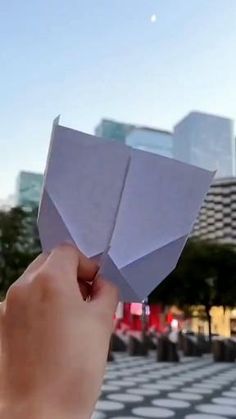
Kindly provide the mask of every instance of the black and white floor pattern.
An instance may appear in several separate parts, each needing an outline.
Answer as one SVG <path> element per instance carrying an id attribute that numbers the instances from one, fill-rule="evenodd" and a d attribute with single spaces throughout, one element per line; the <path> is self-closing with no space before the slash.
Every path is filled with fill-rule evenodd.
<path id="1" fill-rule="evenodd" d="M 141 357 L 130 357 L 126 355 L 115 355 L 116 360 L 108 364 L 100 398 L 96 406 L 92 419 L 138 419 L 159 418 L 196 419 L 223 419 L 236 418 L 236 364 L 220 363 L 213 363 L 210 356 L 199 358 L 184 358 L 179 364 L 163 363 L 156 363 L 153 354 L 147 358 Z"/>

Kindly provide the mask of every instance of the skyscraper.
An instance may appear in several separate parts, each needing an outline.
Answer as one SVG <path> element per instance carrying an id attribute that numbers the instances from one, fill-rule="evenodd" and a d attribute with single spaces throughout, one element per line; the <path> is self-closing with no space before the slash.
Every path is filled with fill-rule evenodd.
<path id="1" fill-rule="evenodd" d="M 17 177 L 16 190 L 16 205 L 28 209 L 38 206 L 40 198 L 41 190 L 43 182 L 43 175 L 41 174 L 31 172 L 21 171 Z"/>
<path id="2" fill-rule="evenodd" d="M 135 126 L 131 124 L 128 124 L 115 121 L 107 119 L 102 119 L 101 121 L 95 129 L 95 134 L 100 137 L 111 140 L 115 140 L 126 143 L 125 142 L 125 140 L 127 135 Z"/>
<path id="3" fill-rule="evenodd" d="M 126 137 L 126 144 L 134 148 L 140 149 L 146 151 L 147 151 L 168 157 L 173 157 L 173 137 L 171 132 L 162 130 L 149 128 L 145 127 L 136 127 L 131 130 Z"/>
<path id="4" fill-rule="evenodd" d="M 173 147 L 173 156 L 178 160 L 211 170 L 217 170 L 216 177 L 220 177 L 235 176 L 235 142 L 233 130 L 233 121 L 227 118 L 207 114 L 199 112 L 191 112 L 175 126 L 174 130 Z"/>

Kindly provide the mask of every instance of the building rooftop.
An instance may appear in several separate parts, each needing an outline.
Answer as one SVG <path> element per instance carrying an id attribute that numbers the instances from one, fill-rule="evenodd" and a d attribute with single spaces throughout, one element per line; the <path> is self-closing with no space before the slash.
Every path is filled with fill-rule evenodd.
<path id="1" fill-rule="evenodd" d="M 167 130 L 156 128 L 144 126 L 136 126 L 135 125 L 134 130 L 136 129 L 148 131 L 153 132 L 164 133 L 162 134 L 172 135 L 172 132 Z"/>
<path id="2" fill-rule="evenodd" d="M 222 184 L 220 185 L 225 184 L 235 184 L 236 182 L 236 177 L 224 177 L 222 178 L 218 178 L 214 179 L 213 184 L 213 185 Z"/>
<path id="3" fill-rule="evenodd" d="M 131 132 L 136 129 L 150 131 L 157 132 L 165 134 L 172 135 L 172 132 L 167 130 L 161 129 L 155 127 L 151 127 L 143 125 L 136 124 L 114 120 L 113 119 L 103 118 L 97 126 L 98 126 L 104 122 L 104 123 L 109 122 L 107 123 L 112 123 L 121 125 L 125 125 L 128 126 L 132 128 Z"/>
<path id="4" fill-rule="evenodd" d="M 180 121 L 179 121 L 175 124 L 174 128 L 175 128 L 188 118 L 192 116 L 196 116 L 208 118 L 219 118 L 219 119 L 227 121 L 233 123 L 233 119 L 231 118 L 220 115 L 213 114 L 205 112 L 194 110 L 185 115 Z"/>
<path id="5" fill-rule="evenodd" d="M 42 173 L 34 172 L 33 171 L 21 170 L 18 175 L 19 176 L 20 176 L 24 175 L 38 177 L 36 176 L 42 177 L 43 175 Z"/>

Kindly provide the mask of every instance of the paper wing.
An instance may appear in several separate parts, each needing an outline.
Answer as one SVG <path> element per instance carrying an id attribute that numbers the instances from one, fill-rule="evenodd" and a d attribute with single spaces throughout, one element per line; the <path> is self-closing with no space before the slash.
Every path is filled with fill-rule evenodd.
<path id="1" fill-rule="evenodd" d="M 54 125 L 45 176 L 44 186 L 38 221 L 39 231 L 42 244 L 44 250 L 49 250 L 61 243 L 66 242 L 75 243 L 89 258 L 101 254 L 107 250 L 113 230 L 119 204 L 121 197 L 130 157 L 129 149 L 118 143 L 104 141 L 99 138 L 57 125 Z"/>
<path id="2" fill-rule="evenodd" d="M 212 179 L 214 173 L 170 159 L 142 151 L 132 149 L 116 142 L 108 142 L 96 137 L 54 124 L 46 169 L 38 222 L 41 241 L 44 250 L 50 250 L 57 245 L 64 242 L 74 243 L 89 257 L 102 255 L 101 273 L 120 287 L 122 301 L 141 301 L 174 269 Z"/>
<path id="3" fill-rule="evenodd" d="M 157 155 L 137 150 L 132 150 L 131 160 L 112 238 L 109 256 L 129 286 L 138 297 L 136 301 L 144 300 L 148 295 L 175 267 L 194 222 L 213 177 L 213 173 L 199 168 Z"/>

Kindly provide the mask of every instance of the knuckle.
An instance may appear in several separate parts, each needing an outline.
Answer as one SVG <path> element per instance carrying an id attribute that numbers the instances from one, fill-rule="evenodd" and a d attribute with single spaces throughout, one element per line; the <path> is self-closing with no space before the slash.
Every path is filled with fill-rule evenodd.
<path id="1" fill-rule="evenodd" d="M 41 268 L 37 273 L 34 281 L 35 285 L 44 296 L 45 298 L 57 295 L 60 291 L 59 281 L 57 281 L 57 275 L 49 269 L 47 268 Z"/>
<path id="2" fill-rule="evenodd" d="M 41 268 L 37 273 L 35 276 L 35 281 L 40 288 L 50 288 L 52 285 L 54 281 L 54 276 L 50 269 Z"/>
<path id="3" fill-rule="evenodd" d="M 3 318 L 5 310 L 6 301 L 4 300 L 5 301 L 1 301 L 0 304 L 0 320 Z"/>
<path id="4" fill-rule="evenodd" d="M 1 340 L 2 326 L 3 328 L 4 316 L 4 310 L 0 305 L 0 338 Z"/>
<path id="5" fill-rule="evenodd" d="M 26 301 L 26 299 L 27 293 L 25 284 L 16 281 L 16 282 L 11 285 L 8 290 L 6 296 L 6 308 L 18 307 L 16 306 L 21 305 Z"/>

